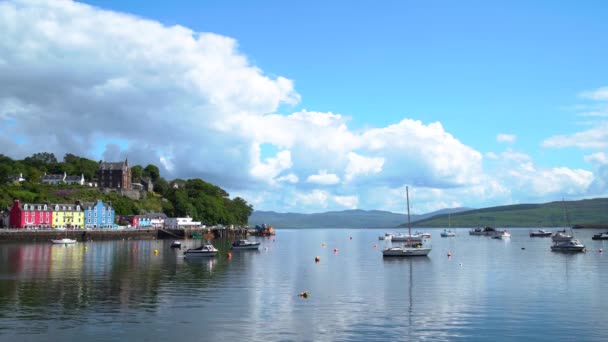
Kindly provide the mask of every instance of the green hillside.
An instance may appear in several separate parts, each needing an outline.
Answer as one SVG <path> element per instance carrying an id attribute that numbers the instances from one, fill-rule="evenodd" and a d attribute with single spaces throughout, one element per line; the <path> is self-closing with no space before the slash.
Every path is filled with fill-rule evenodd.
<path id="1" fill-rule="evenodd" d="M 473 210 L 447 215 L 438 215 L 427 219 L 416 221 L 413 225 L 417 227 L 447 227 L 449 218 L 452 227 L 474 227 L 483 226 L 506 227 L 556 227 L 580 225 L 591 225 L 608 224 L 608 198 L 593 199 L 574 201 L 559 201 L 542 204 L 523 204 L 493 207 Z M 407 225 L 402 223 L 401 228 Z"/>

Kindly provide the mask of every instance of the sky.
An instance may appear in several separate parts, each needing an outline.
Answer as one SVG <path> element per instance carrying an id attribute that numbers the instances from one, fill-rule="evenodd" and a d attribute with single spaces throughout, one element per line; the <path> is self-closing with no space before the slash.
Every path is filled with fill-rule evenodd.
<path id="1" fill-rule="evenodd" d="M 419 214 L 445 208 L 490 206 L 602 197 L 608 194 L 608 35 L 608 3 L 601 1 L 569 2 L 543 1 L 232 1 L 174 1 L 170 2 L 33 0 L 0 1 L 0 152 L 17 160 L 39 152 L 51 152 L 60 158 L 68 152 L 95 160 L 118 161 L 127 158 L 132 165 L 158 164 L 165 179 L 201 178 L 247 200 L 257 210 L 310 213 L 350 209 L 405 211 L 405 187 L 409 186 L 412 212 Z"/>

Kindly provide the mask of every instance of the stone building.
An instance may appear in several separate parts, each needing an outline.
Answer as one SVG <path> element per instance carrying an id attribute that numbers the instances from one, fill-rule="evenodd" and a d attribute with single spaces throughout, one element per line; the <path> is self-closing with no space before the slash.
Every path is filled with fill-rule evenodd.
<path id="1" fill-rule="evenodd" d="M 124 162 L 105 162 L 101 161 L 99 162 L 98 177 L 98 186 L 102 189 L 111 189 L 130 190 L 132 189 L 131 178 L 131 170 L 128 164 L 128 160 L 126 158 Z"/>

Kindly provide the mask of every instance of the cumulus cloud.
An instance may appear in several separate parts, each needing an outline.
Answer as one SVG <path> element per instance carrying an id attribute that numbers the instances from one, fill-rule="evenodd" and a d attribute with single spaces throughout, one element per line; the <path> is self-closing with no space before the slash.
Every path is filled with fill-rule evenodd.
<path id="1" fill-rule="evenodd" d="M 312 183 L 326 185 L 331 185 L 336 184 L 340 182 L 340 178 L 335 174 L 331 173 L 327 173 L 327 171 L 325 170 L 320 170 L 318 174 L 311 175 L 307 177 L 307 182 Z"/>
<path id="2" fill-rule="evenodd" d="M 561 148 L 566 147 L 574 147 L 596 149 L 604 149 L 608 148 L 608 121 L 597 123 L 595 126 L 587 130 L 567 135 L 557 135 L 549 138 L 543 141 L 542 146 L 545 147 Z"/>
<path id="3" fill-rule="evenodd" d="M 516 135 L 512 134 L 507 134 L 501 133 L 497 135 L 497 141 L 501 143 L 511 143 L 515 142 L 516 138 Z"/>
<path id="4" fill-rule="evenodd" d="M 281 76 L 270 76 L 251 62 L 231 37 L 196 31 L 178 25 L 170 26 L 151 20 L 105 10 L 66 0 L 40 1 L 17 1 L 0 1 L 0 132 L 16 132 L 0 135 L 0 144 L 8 156 L 22 158 L 43 150 L 55 153 L 59 157 L 66 153 L 114 161 L 128 157 L 131 164 L 157 164 L 165 178 L 201 178 L 251 200 L 258 209 L 293 208 L 298 211 L 358 207 L 384 209 L 403 208 L 403 202 L 385 195 L 408 184 L 429 191 L 436 203 L 455 204 L 472 197 L 476 201 L 507 196 L 510 190 L 508 183 L 484 172 L 481 153 L 457 139 L 438 122 L 427 123 L 407 118 L 386 127 L 349 128 L 350 116 L 340 113 L 295 109 L 290 114 L 277 114 L 279 106 L 284 111 L 300 102 L 300 94 L 295 90 L 293 81 Z M 564 185 L 568 176 L 573 186 L 586 183 L 587 175 L 577 170 L 568 171 L 557 168 L 549 173 Z M 600 128 L 587 134 L 593 146 L 606 146 L 606 139 Z M 536 167 L 529 159 L 526 170 L 521 163 L 518 169 L 526 179 Z M 601 89 L 586 98 L 604 99 Z M 580 136 L 563 136 L 571 144 Z M 311 189 L 321 185 L 331 190 Z"/>

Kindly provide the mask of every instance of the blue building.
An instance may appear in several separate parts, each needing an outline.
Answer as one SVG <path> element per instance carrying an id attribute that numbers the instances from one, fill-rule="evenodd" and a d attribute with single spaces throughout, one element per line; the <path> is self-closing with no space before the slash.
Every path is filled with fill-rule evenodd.
<path id="1" fill-rule="evenodd" d="M 82 203 L 81 205 L 84 209 L 84 216 L 85 228 L 113 228 L 115 219 L 115 212 L 110 203 L 103 203 L 100 199 L 95 203 Z"/>

